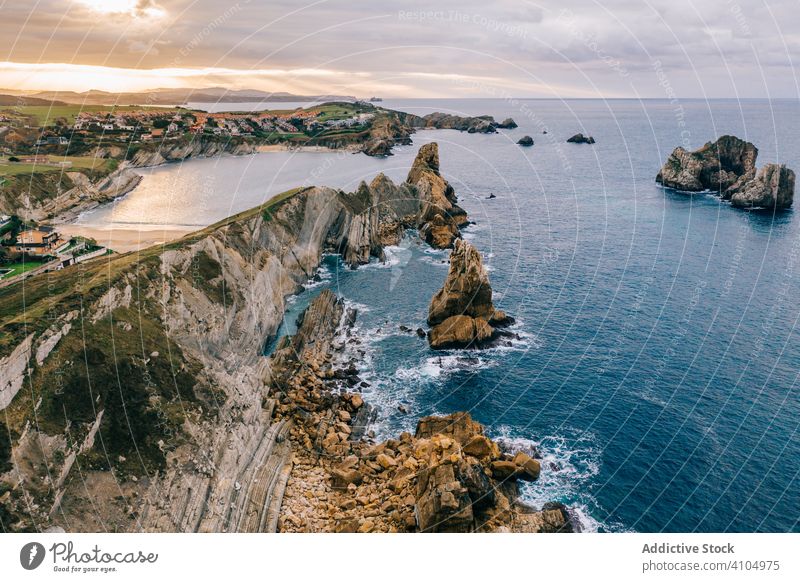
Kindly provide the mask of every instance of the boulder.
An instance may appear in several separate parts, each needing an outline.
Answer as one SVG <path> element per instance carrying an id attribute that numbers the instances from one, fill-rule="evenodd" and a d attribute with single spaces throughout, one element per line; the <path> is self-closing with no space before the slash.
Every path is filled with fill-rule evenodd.
<path id="1" fill-rule="evenodd" d="M 452 438 L 462 446 L 466 444 L 476 435 L 483 435 L 483 428 L 480 423 L 474 421 L 469 413 L 463 412 L 458 412 L 444 416 L 429 416 L 421 418 L 418 422 L 415 433 L 415 439 L 429 439 L 438 434 L 450 436 Z"/>
<path id="2" fill-rule="evenodd" d="M 532 137 L 528 135 L 522 137 L 522 138 L 518 140 L 517 144 L 521 146 L 529 147 L 534 145 L 534 141 Z"/>
<path id="3" fill-rule="evenodd" d="M 483 435 L 476 434 L 467 442 L 463 445 L 462 450 L 465 454 L 473 456 L 477 458 L 494 458 L 499 457 L 499 446 Z"/>
<path id="4" fill-rule="evenodd" d="M 595 142 L 594 138 L 590 136 L 585 136 L 581 133 L 578 133 L 567 139 L 567 143 L 586 144 L 594 144 Z"/>
<path id="5" fill-rule="evenodd" d="M 539 477 L 541 468 L 539 462 L 523 452 L 518 452 L 514 457 L 513 462 L 518 468 L 517 474 L 519 478 L 529 481 L 536 481 Z"/>
<path id="6" fill-rule="evenodd" d="M 517 465 L 512 461 L 502 460 L 492 461 L 490 466 L 493 478 L 500 480 L 512 479 L 517 477 L 519 469 Z"/>
<path id="7" fill-rule="evenodd" d="M 355 469 L 350 467 L 337 467 L 331 470 L 332 484 L 333 488 L 338 489 L 346 489 L 348 485 L 352 483 L 358 485 L 363 481 L 363 475 Z"/>
<path id="8" fill-rule="evenodd" d="M 429 340 L 430 346 L 435 349 L 482 347 L 493 338 L 494 330 L 484 318 L 475 318 L 465 315 L 457 315 L 448 318 L 431 329 Z"/>
<path id="9" fill-rule="evenodd" d="M 417 481 L 416 500 L 415 508 L 420 532 L 472 532 L 474 516 L 469 490 L 456 477 L 454 464 L 440 464 L 433 467 L 421 470 Z"/>

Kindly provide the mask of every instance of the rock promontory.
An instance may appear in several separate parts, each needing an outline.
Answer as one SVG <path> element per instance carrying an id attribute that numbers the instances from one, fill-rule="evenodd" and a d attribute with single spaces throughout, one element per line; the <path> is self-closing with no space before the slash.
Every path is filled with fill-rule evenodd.
<path id="1" fill-rule="evenodd" d="M 681 147 L 676 148 L 669 156 L 656 177 L 656 182 L 679 191 L 692 192 L 713 191 L 726 200 L 730 200 L 732 205 L 741 208 L 759 208 L 782 209 L 791 206 L 793 200 L 795 173 L 784 165 L 770 163 L 757 170 L 756 165 L 758 150 L 756 146 L 735 136 L 725 135 L 713 142 L 709 142 L 697 150 L 690 152 Z"/>
<path id="2" fill-rule="evenodd" d="M 467 213 L 457 204 L 457 198 L 453 188 L 441 175 L 439 169 L 439 155 L 438 144 L 434 142 L 421 147 L 409 173 L 406 182 L 416 188 L 420 204 L 419 221 L 420 236 L 433 247 L 441 249 L 453 247 L 455 241 L 461 237 L 459 228 L 468 223 Z"/>
<path id="3" fill-rule="evenodd" d="M 434 296 L 429 307 L 428 324 L 432 327 L 428 336 L 430 345 L 435 349 L 478 347 L 485 346 L 496 337 L 496 328 L 508 325 L 513 319 L 493 306 L 491 285 L 479 251 L 469 243 L 458 239 L 451 254 L 449 272 L 443 287 Z"/>

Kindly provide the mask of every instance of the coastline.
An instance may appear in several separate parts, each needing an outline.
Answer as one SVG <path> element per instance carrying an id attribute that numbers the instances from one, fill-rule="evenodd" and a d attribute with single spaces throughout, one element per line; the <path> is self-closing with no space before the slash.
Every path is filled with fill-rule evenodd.
<path id="1" fill-rule="evenodd" d="M 276 335 L 285 316 L 286 301 L 314 277 L 325 252 L 336 251 L 350 268 L 366 265 L 413 226 L 434 224 L 437 242 L 447 233 L 457 234 L 457 225 L 433 211 L 446 201 L 455 210 L 455 194 L 439 172 L 438 146 L 433 143 L 421 147 L 406 181 L 397 185 L 381 174 L 351 193 L 320 187 L 297 188 L 165 246 L 109 257 L 106 262 L 60 272 L 59 318 L 23 328 L 6 319 L 14 334 L 4 353 L 10 389 L 3 394 L 15 436 L 13 454 L 25 454 L 47 435 L 60 435 L 62 418 L 77 418 L 74 390 L 52 392 L 53 374 L 68 374 L 68 384 L 81 367 L 63 368 L 59 363 L 79 360 L 88 348 L 96 361 L 126 362 L 126 389 L 137 402 L 123 411 L 113 408 L 115 366 L 95 366 L 93 380 L 101 391 L 96 410 L 72 425 L 73 441 L 52 440 L 46 455 L 58 460 L 60 478 L 52 486 L 39 477 L 40 465 L 19 468 L 2 476 L 12 489 L 7 508 L 21 524 L 91 532 L 98 527 L 80 492 L 88 479 L 97 493 L 91 502 L 120 530 L 220 532 L 225 531 L 573 531 L 567 510 L 557 503 L 538 510 L 517 504 L 517 480 L 537 481 L 540 462 L 521 451 L 503 452 L 466 413 L 420 418 L 415 434 L 405 433 L 376 444 L 363 439 L 373 409 L 360 397 L 361 382 L 351 360 L 334 363 L 335 335 L 344 330 L 343 342 L 359 341 L 346 335 L 356 316 L 329 289 L 318 296 L 303 314 L 296 335 L 282 338 L 268 360 L 259 347 Z M 31 311 L 48 302 L 46 277 L 36 277 L 5 292 L 10 304 L 23 300 Z M 27 429 L 27 393 L 18 395 L 27 372 L 44 390 L 35 428 Z M 137 451 L 131 452 L 129 436 L 106 432 L 124 418 L 136 431 Z M 34 511 L 18 486 L 23 483 L 46 483 L 40 490 L 24 489 L 38 500 Z M 103 435 L 104 459 L 99 466 L 92 462 L 97 431 Z M 123 482 L 129 504 L 117 504 L 114 483 Z M 80 477 L 70 470 L 79 454 L 84 463 Z M 140 366 L 144 332 L 150 358 Z M 165 499 L 181 500 L 177 505 L 158 502 Z M 182 404 L 175 406 L 176 384 Z"/>

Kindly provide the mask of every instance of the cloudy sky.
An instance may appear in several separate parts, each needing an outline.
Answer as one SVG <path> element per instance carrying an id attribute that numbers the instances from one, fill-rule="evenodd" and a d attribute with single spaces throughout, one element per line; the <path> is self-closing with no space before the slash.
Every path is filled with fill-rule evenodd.
<path id="1" fill-rule="evenodd" d="M 223 86 L 309 94 L 324 93 L 393 97 L 715 97 L 799 97 L 800 87 L 791 55 L 800 59 L 800 19 L 797 0 L 541 0 L 384 1 L 380 0 L 237 0 L 0 0 L 0 89 L 137 90 L 159 87 Z"/>

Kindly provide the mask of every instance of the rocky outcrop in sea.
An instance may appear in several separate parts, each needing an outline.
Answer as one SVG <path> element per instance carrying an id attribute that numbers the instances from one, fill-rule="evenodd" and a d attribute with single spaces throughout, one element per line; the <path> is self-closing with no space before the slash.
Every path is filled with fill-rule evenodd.
<path id="1" fill-rule="evenodd" d="M 439 169 L 439 155 L 438 144 L 434 142 L 421 147 L 405 182 L 415 187 L 420 201 L 419 220 L 419 235 L 430 245 L 438 249 L 451 248 L 456 240 L 460 238 L 460 228 L 468 223 L 467 213 L 457 204 L 457 199 L 454 189 L 441 175 Z"/>
<path id="2" fill-rule="evenodd" d="M 794 191 L 795 173 L 784 165 L 770 163 L 757 170 L 756 165 L 758 150 L 755 145 L 730 135 L 724 135 L 714 142 L 709 142 L 697 150 L 690 152 L 681 147 L 676 148 L 667 159 L 656 177 L 656 182 L 673 189 L 688 192 L 713 191 L 724 200 L 730 200 L 732 205 L 741 208 L 757 208 L 780 209 L 791 207 Z"/>
<path id="3" fill-rule="evenodd" d="M 509 325 L 513 320 L 502 311 L 495 309 L 492 300 L 492 291 L 487 272 L 482 262 L 480 252 L 468 242 L 458 239 L 451 254 L 449 271 L 443 287 L 434 296 L 430 304 L 427 322 L 431 329 L 428 335 L 430 346 L 435 349 L 478 347 L 483 347 L 491 343 L 498 335 L 497 329 Z"/>
<path id="4" fill-rule="evenodd" d="M 586 144 L 593 144 L 596 142 L 592 136 L 585 136 L 581 133 L 579 133 L 574 135 L 567 139 L 567 143 Z"/>
<path id="5" fill-rule="evenodd" d="M 521 146 L 529 147 L 534 145 L 534 141 L 532 137 L 527 135 L 520 138 L 517 142 L 517 144 Z"/>

